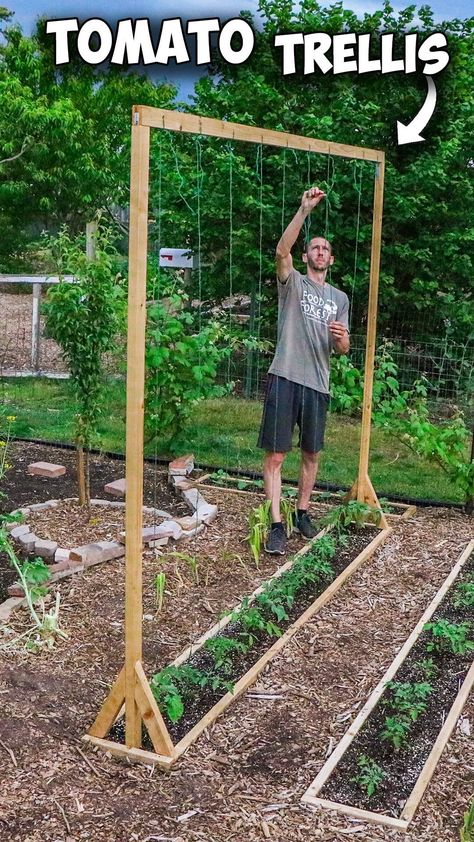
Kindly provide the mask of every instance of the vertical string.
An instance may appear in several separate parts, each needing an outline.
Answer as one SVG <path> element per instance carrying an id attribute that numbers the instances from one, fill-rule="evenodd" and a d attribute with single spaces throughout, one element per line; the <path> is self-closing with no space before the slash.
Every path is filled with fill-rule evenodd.
<path id="1" fill-rule="evenodd" d="M 263 146 L 261 143 L 257 151 L 257 161 L 259 185 L 259 271 L 257 301 L 257 329 L 256 333 L 257 343 L 256 389 L 256 396 L 258 396 L 259 386 L 259 378 L 260 370 L 259 366 L 260 356 L 259 351 L 261 327 L 261 304 L 262 292 L 263 270 Z"/>
<path id="2" fill-rule="evenodd" d="M 163 144 L 163 130 L 158 130 L 158 137 L 158 224 L 157 228 L 158 246 L 158 264 L 157 271 L 153 273 L 152 294 L 153 302 L 157 301 L 157 293 L 159 289 L 159 277 L 160 271 L 159 260 L 160 250 L 162 246 L 162 202 Z M 153 462 L 154 466 L 153 481 L 153 508 L 157 510 L 157 500 L 158 492 L 157 485 L 158 443 L 157 438 L 158 434 L 156 414 L 155 417 L 154 443 L 153 454 Z M 155 368 L 154 397 L 155 403 L 158 398 L 158 372 Z M 155 512 L 153 515 L 153 524 L 157 526 Z M 157 549 L 155 551 L 155 558 L 158 554 Z"/>
<path id="3" fill-rule="evenodd" d="M 351 295 L 349 307 L 349 329 L 351 331 L 354 306 L 354 300 L 356 281 L 358 269 L 358 255 L 360 228 L 361 208 L 363 167 L 358 161 L 353 161 L 353 184 L 357 194 L 357 210 L 356 229 L 354 253 L 354 265 L 352 283 Z"/>

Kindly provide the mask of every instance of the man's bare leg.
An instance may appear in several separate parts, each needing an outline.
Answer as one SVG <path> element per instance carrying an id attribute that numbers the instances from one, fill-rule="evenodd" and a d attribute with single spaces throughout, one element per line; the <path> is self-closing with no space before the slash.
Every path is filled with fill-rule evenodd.
<path id="1" fill-rule="evenodd" d="M 285 453 L 273 452 L 266 452 L 264 459 L 264 487 L 266 498 L 271 501 L 271 515 L 273 523 L 281 522 L 280 504 L 281 492 L 281 468 L 285 457 Z"/>
<path id="2" fill-rule="evenodd" d="M 298 509 L 306 511 L 309 506 L 311 495 L 316 480 L 319 464 L 319 452 L 315 453 L 311 453 L 301 450 L 302 457 L 298 488 Z"/>

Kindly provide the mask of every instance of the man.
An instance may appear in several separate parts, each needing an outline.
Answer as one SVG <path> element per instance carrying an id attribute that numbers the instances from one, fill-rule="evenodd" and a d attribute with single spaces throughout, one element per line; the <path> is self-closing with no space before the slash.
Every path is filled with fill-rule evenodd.
<path id="1" fill-rule="evenodd" d="M 348 311 L 349 305 L 347 295 L 327 282 L 327 273 L 334 260 L 330 243 L 323 237 L 315 236 L 306 243 L 302 258 L 308 272 L 304 276 L 294 268 L 291 252 L 306 219 L 325 196 L 322 190 L 314 187 L 304 192 L 300 207 L 279 241 L 276 252 L 279 305 L 278 332 L 276 352 L 269 371 L 267 389 L 258 445 L 266 451 L 264 459 L 264 478 L 266 498 L 271 501 L 272 523 L 264 550 L 270 553 L 284 555 L 286 547 L 286 536 L 280 515 L 281 470 L 285 455 L 290 450 L 294 426 L 298 424 L 300 435 L 301 461 L 295 529 L 308 539 L 314 537 L 316 533 L 307 511 L 317 474 L 320 452 L 323 447 L 327 407 L 329 400 L 329 364 L 331 351 L 341 354 L 349 351 Z"/>

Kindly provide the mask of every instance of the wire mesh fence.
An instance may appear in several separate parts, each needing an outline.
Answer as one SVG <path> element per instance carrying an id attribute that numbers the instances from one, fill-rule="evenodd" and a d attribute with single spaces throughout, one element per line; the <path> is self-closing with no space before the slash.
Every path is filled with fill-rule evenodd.
<path id="1" fill-rule="evenodd" d="M 402 389 L 411 390 L 416 382 L 423 378 L 427 388 L 429 402 L 434 416 L 440 418 L 449 417 L 458 408 L 464 412 L 468 423 L 474 422 L 474 338 L 468 338 L 463 342 L 456 341 L 447 331 L 445 336 L 428 341 L 418 338 L 417 326 L 395 326 L 385 326 L 379 338 L 379 347 L 384 343 L 397 367 L 399 384 Z M 44 317 L 41 312 L 41 301 L 46 294 L 47 283 L 40 284 L 38 313 L 35 313 L 34 282 L 22 280 L 13 284 L 0 284 L 0 375 L 4 377 L 39 376 L 49 378 L 64 378 L 69 375 L 57 343 L 46 336 Z M 266 378 L 272 355 L 259 351 L 234 354 L 230 362 L 223 363 L 219 370 L 218 379 L 222 384 L 232 379 L 235 393 L 250 398 L 260 399 L 264 394 Z M 365 356 L 365 334 L 360 326 L 352 332 L 350 358 L 354 366 L 363 372 Z M 250 316 L 244 312 L 251 305 L 248 296 L 234 312 L 233 318 L 245 333 Z M 108 374 L 124 375 L 112 357 L 107 366 Z"/>

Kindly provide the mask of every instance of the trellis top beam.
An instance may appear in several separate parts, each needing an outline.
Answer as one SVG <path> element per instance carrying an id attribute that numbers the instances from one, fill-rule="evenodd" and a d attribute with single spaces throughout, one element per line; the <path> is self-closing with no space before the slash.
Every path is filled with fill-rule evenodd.
<path id="1" fill-rule="evenodd" d="M 384 162 L 385 155 L 383 151 L 320 140 L 293 134 L 265 129 L 174 111 L 139 105 L 133 107 L 133 124 L 179 132 L 204 135 L 233 140 L 300 150 L 353 159 L 357 159 L 380 163 Z"/>

